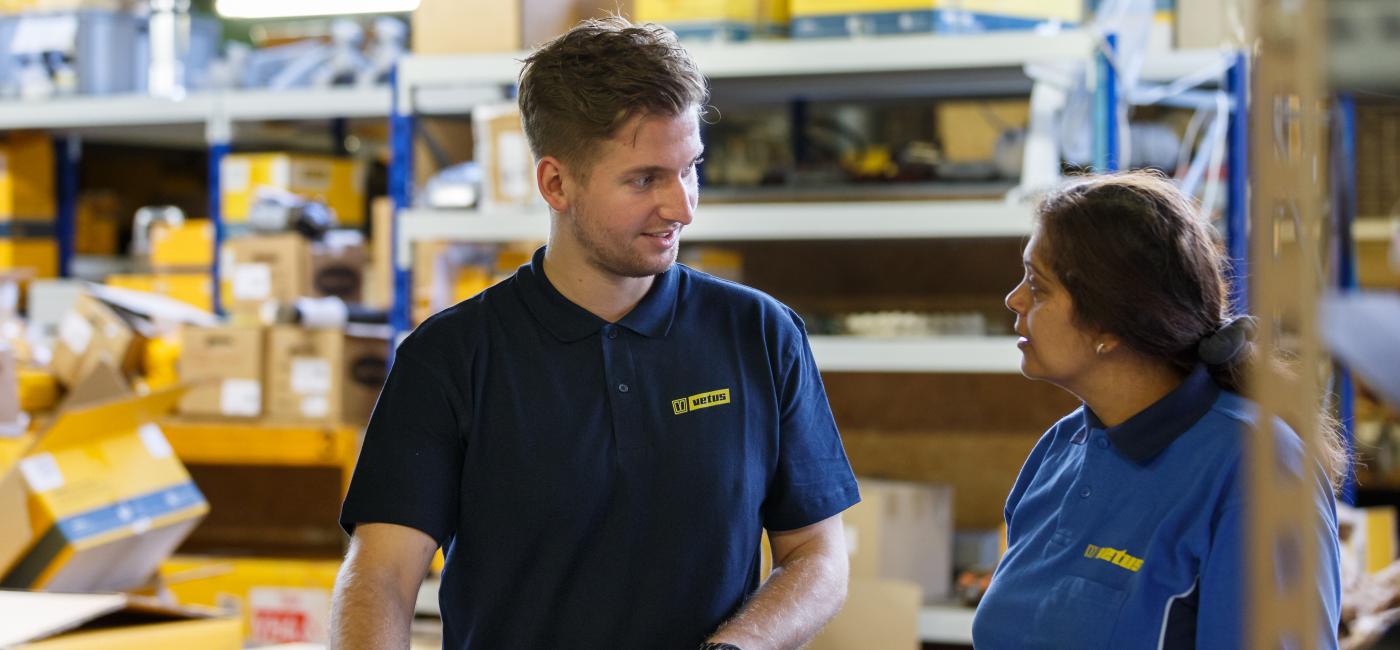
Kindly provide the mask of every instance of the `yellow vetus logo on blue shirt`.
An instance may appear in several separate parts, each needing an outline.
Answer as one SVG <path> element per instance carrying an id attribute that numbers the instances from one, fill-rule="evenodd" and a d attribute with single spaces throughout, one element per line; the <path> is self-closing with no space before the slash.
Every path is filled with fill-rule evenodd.
<path id="1" fill-rule="evenodd" d="M 730 403 L 730 389 L 724 388 L 673 400 L 672 405 L 674 415 L 680 415 L 696 410 Z"/>
<path id="2" fill-rule="evenodd" d="M 1128 570 L 1137 573 L 1143 565 L 1143 559 L 1132 556 L 1124 550 L 1098 546 L 1089 544 L 1084 553 L 1084 557 L 1108 562 L 1114 565 Z"/>

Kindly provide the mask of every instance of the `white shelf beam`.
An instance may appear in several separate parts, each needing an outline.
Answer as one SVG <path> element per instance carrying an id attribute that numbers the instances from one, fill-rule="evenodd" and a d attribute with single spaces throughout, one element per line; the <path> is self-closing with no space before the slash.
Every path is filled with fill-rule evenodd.
<path id="1" fill-rule="evenodd" d="M 231 122 L 250 121 L 385 117 L 389 113 L 390 92 L 386 87 L 372 88 L 261 90 L 197 93 L 180 100 L 172 100 L 136 95 L 90 96 L 59 98 L 41 101 L 0 101 L 0 130 L 19 129 L 72 129 L 192 124 L 202 124 L 224 114 Z"/>
<path id="2" fill-rule="evenodd" d="M 833 336 L 812 336 L 811 343 L 817 366 L 822 372 L 947 373 L 1019 373 L 1021 356 L 1014 337 L 982 337 L 876 338 Z"/>
<path id="3" fill-rule="evenodd" d="M 765 77 L 780 77 L 893 72 L 922 72 L 1017 67 L 1030 63 L 1086 57 L 1092 50 L 1092 39 L 1081 31 L 1066 31 L 1057 34 L 1041 35 L 1030 32 L 1006 32 L 969 35 L 894 35 L 865 38 L 801 39 L 687 47 L 701 71 L 711 79 Z"/>
<path id="4" fill-rule="evenodd" d="M 1028 205 L 992 200 L 980 201 L 892 201 L 812 203 L 702 204 L 693 223 L 684 230 L 682 240 L 692 242 L 715 241 L 861 240 L 1019 237 L 1029 235 L 1033 211 Z M 398 259 L 409 260 L 412 241 L 429 240 L 497 242 L 545 240 L 549 229 L 548 216 L 543 209 L 532 211 L 511 211 L 490 213 L 462 210 L 409 210 L 400 216 Z"/>

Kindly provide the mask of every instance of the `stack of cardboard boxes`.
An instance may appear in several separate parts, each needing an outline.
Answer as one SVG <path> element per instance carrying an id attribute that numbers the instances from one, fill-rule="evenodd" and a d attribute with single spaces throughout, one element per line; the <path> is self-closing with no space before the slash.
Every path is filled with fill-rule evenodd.
<path id="1" fill-rule="evenodd" d="M 58 257 L 55 226 L 56 207 L 54 144 L 45 133 L 17 133 L 8 134 L 0 142 L 0 270 L 15 270 L 26 269 L 36 277 L 53 277 L 57 275 Z"/>
<path id="2" fill-rule="evenodd" d="M 181 379 L 193 385 L 180 404 L 181 415 L 198 418 L 234 419 L 282 424 L 362 426 L 367 421 L 386 375 L 389 340 L 380 333 L 333 328 L 309 329 L 291 325 L 262 326 L 233 325 L 209 328 L 186 327 L 182 334 Z"/>
<path id="3" fill-rule="evenodd" d="M 152 273 L 110 275 L 106 281 L 107 285 L 163 295 L 206 311 L 213 310 L 213 286 L 211 268 L 213 259 L 214 237 L 212 222 L 204 219 L 186 221 L 179 225 L 157 223 L 151 228 L 149 262 Z"/>

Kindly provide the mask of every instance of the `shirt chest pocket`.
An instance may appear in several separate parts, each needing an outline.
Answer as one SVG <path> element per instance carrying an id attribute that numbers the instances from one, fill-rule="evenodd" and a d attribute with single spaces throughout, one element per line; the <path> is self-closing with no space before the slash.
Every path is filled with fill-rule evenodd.
<path id="1" fill-rule="evenodd" d="M 1125 590 L 1079 576 L 1063 576 L 1057 580 L 1037 609 L 1029 640 L 1031 647 L 1047 649 L 1074 648 L 1078 650 L 1098 650 L 1107 648 L 1125 597 Z"/>

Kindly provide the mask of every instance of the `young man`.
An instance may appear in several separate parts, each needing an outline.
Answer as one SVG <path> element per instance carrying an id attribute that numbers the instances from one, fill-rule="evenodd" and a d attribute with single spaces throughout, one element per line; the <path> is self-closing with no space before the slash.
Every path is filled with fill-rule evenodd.
<path id="1" fill-rule="evenodd" d="M 669 30 L 615 20 L 583 23 L 527 58 L 518 93 L 524 126 L 537 161 L 537 184 L 553 215 L 549 243 L 513 277 L 423 323 L 402 345 L 372 419 L 340 521 L 354 537 L 336 588 L 333 639 L 339 648 L 405 647 L 417 589 L 436 548 L 447 549 L 440 600 L 447 648 L 796 648 L 812 637 L 844 601 L 848 568 L 840 513 L 860 499 L 798 316 L 764 294 L 675 265 L 681 231 L 694 217 L 701 146 L 697 121 L 708 93 L 703 78 Z M 760 534 L 770 533 L 775 571 L 759 590 Z"/>

